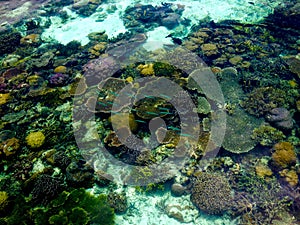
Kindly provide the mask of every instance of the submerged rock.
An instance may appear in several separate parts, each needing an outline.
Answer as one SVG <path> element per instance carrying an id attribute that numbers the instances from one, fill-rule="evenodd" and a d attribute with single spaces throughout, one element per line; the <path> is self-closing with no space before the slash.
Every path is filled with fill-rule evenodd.
<path id="1" fill-rule="evenodd" d="M 293 128 L 293 121 L 292 117 L 287 109 L 283 108 L 273 108 L 266 117 L 266 120 L 272 123 L 274 123 L 275 126 L 281 129 L 286 129 L 288 130 Z"/>

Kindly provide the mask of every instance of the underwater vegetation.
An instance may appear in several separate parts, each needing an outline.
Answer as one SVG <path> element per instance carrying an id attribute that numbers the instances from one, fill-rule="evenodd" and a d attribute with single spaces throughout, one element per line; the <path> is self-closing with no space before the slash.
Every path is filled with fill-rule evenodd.
<path id="1" fill-rule="evenodd" d="M 107 200 L 107 196 L 103 195 L 96 197 L 87 192 L 83 188 L 79 189 L 76 189 L 70 192 L 63 191 L 58 197 L 50 202 L 47 209 L 40 208 L 36 208 L 32 210 L 33 217 L 35 217 L 35 224 L 79 224 L 89 224 L 110 225 L 114 224 L 114 211 L 108 204 Z"/>

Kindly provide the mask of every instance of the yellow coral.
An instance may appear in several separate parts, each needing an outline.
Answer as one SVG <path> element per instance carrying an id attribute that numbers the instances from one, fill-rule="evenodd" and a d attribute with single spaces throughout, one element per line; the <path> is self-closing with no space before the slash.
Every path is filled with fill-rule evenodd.
<path id="1" fill-rule="evenodd" d="M 3 93 L 5 94 L 0 94 L 0 106 L 7 103 L 10 98 L 10 94 L 8 93 Z"/>
<path id="2" fill-rule="evenodd" d="M 44 134 L 40 131 L 36 131 L 38 132 L 31 132 L 26 138 L 27 145 L 31 147 L 32 148 L 38 148 L 44 144 L 45 138 Z"/>
<path id="3" fill-rule="evenodd" d="M 67 71 L 67 67 L 63 66 L 56 66 L 58 67 L 54 68 L 54 73 L 66 73 Z"/>
<path id="4" fill-rule="evenodd" d="M 136 68 L 139 69 L 141 73 L 141 74 L 145 76 L 154 75 L 154 72 L 153 63 L 149 63 L 151 64 L 144 64 L 146 65 L 141 64 Z"/>
<path id="5" fill-rule="evenodd" d="M 273 163 L 276 167 L 281 169 L 286 168 L 295 163 L 296 161 L 296 154 L 294 150 L 294 148 L 292 144 L 288 142 L 280 142 L 276 144 L 273 146 L 274 152 L 272 155 L 272 159 Z"/>
<path id="6" fill-rule="evenodd" d="M 266 165 L 260 164 L 258 164 L 255 168 L 255 169 L 257 176 L 262 177 L 262 178 L 272 176 L 273 174 L 272 170 Z"/>
<path id="7" fill-rule="evenodd" d="M 129 83 L 133 83 L 134 80 L 133 77 L 130 76 L 126 78 L 126 81 Z"/>
<path id="8" fill-rule="evenodd" d="M 4 210 L 8 204 L 8 196 L 7 192 L 3 191 L 0 191 L 0 211 Z"/>
<path id="9" fill-rule="evenodd" d="M 135 131 L 136 131 L 137 127 L 137 123 L 133 114 L 119 113 L 120 114 L 115 114 L 110 117 L 109 120 L 112 124 L 117 130 L 124 127 L 128 127 L 129 124 L 129 126 L 130 130 Z M 127 123 L 128 121 L 128 124 L 126 124 Z"/>

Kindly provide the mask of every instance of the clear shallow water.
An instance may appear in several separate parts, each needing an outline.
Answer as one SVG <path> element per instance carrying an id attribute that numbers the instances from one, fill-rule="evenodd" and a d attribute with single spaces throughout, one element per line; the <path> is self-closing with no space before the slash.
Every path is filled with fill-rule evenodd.
<path id="1" fill-rule="evenodd" d="M 0 8 L 1 15 L 0 52 L 1 61 L 0 72 L 0 224 L 170 224 L 299 224 L 299 219 L 299 121 L 300 33 L 297 24 L 300 6 L 298 2 L 266 1 L 171 1 L 167 3 L 148 1 L 95 1 L 59 1 L 29 2 L 4 1 Z"/>

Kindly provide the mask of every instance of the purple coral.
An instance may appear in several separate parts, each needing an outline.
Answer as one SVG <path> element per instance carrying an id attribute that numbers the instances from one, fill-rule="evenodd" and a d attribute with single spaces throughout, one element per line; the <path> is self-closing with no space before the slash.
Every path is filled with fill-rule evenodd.
<path id="1" fill-rule="evenodd" d="M 0 83 L 0 93 L 4 93 L 7 92 L 7 84 L 5 83 Z"/>
<path id="2" fill-rule="evenodd" d="M 5 1 L 1 1 L 0 10 L 0 21 L 1 25 L 3 23 L 14 24 L 21 21 L 23 19 L 25 19 L 34 16 L 32 15 L 37 15 L 40 8 L 49 2 L 49 0 L 3 0 Z M 0 26 L 0 30 L 4 29 L 3 25 L 1 28 Z"/>
<path id="3" fill-rule="evenodd" d="M 109 56 L 110 57 L 100 57 L 96 59 L 89 61 L 83 68 L 84 73 L 88 85 L 94 85 L 99 83 L 109 77 L 110 77 L 120 69 L 120 66 L 114 58 Z"/>
<path id="4" fill-rule="evenodd" d="M 62 86 L 66 84 L 69 78 L 69 76 L 67 74 L 58 73 L 50 75 L 49 79 L 49 83 L 53 86 Z"/>

